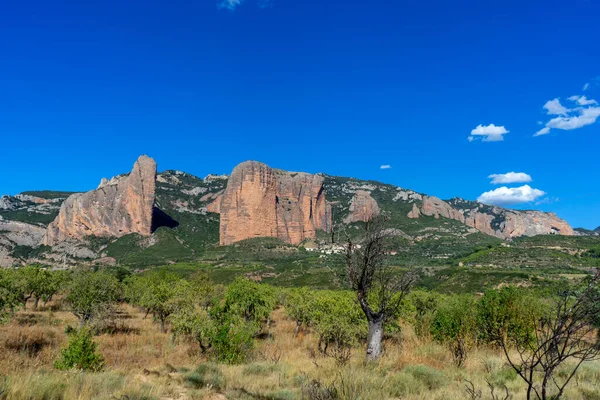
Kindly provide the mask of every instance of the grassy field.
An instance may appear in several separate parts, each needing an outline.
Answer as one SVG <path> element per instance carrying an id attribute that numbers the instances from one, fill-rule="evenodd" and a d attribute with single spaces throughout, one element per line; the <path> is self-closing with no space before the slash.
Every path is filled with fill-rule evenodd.
<path id="1" fill-rule="evenodd" d="M 418 338 L 406 323 L 400 333 L 385 340 L 385 355 L 378 364 L 364 364 L 363 348 L 354 348 L 349 363 L 344 366 L 337 365 L 334 359 L 320 354 L 317 350 L 317 338 L 311 330 L 302 330 L 294 337 L 295 322 L 288 319 L 283 308 L 273 311 L 270 327 L 260 338 L 251 360 L 245 364 L 233 366 L 207 362 L 195 344 L 172 340 L 170 333 L 161 333 L 156 325 L 139 310 L 127 305 L 121 305 L 116 319 L 111 321 L 112 331 L 95 337 L 100 352 L 106 360 L 106 367 L 101 373 L 61 372 L 53 368 L 53 363 L 66 343 L 65 326 L 76 326 L 78 320 L 67 310 L 63 310 L 59 299 L 37 312 L 19 311 L 8 325 L 0 326 L 0 399 L 43 399 L 210 399 L 214 400 L 233 399 L 300 399 L 314 387 L 335 387 L 341 399 L 469 399 L 465 386 L 470 383 L 483 392 L 483 399 L 491 398 L 488 381 L 494 386 L 496 395 L 508 388 L 513 399 L 524 398 L 524 385 L 504 361 L 501 353 L 496 349 L 481 347 L 472 352 L 462 368 L 455 367 L 448 349 L 426 338 Z M 600 399 L 600 362 L 584 364 L 566 394 L 565 399 Z"/>

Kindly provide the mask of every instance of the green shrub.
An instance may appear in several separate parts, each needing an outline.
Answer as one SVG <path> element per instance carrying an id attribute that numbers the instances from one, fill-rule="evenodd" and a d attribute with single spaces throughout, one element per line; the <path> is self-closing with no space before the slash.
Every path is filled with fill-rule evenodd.
<path id="1" fill-rule="evenodd" d="M 245 366 L 243 371 L 244 375 L 249 375 L 268 376 L 272 374 L 273 372 L 277 371 L 278 367 L 276 365 L 264 363 L 253 363 Z"/>
<path id="2" fill-rule="evenodd" d="M 105 272 L 94 272 L 90 270 L 84 270 L 76 272 L 72 275 L 66 300 L 70 305 L 72 311 L 80 321 L 82 325 L 90 322 L 92 318 L 104 315 L 114 307 L 121 296 L 121 287 L 117 279 L 112 275 Z"/>
<path id="3" fill-rule="evenodd" d="M 195 371 L 187 374 L 184 378 L 186 386 L 196 389 L 207 388 L 212 388 L 219 391 L 225 387 L 225 378 L 217 364 L 207 363 L 205 364 L 200 364 Z"/>
<path id="4" fill-rule="evenodd" d="M 430 328 L 433 338 L 439 342 L 447 345 L 450 349 L 457 365 L 461 366 L 466 358 L 468 352 L 475 343 L 477 336 L 477 317 L 476 302 L 474 297 L 470 295 L 459 295 L 450 297 L 440 305 L 433 318 Z"/>
<path id="5" fill-rule="evenodd" d="M 399 398 L 403 398 L 410 395 L 418 395 L 422 393 L 427 389 L 424 383 L 408 372 L 402 371 L 402 372 L 394 374 L 388 378 L 385 385 L 389 394 L 394 397 Z"/>
<path id="6" fill-rule="evenodd" d="M 256 283 L 245 278 L 238 277 L 227 288 L 225 303 L 225 311 L 242 317 L 248 321 L 260 322 L 264 320 L 268 319 L 276 304 L 276 298 L 274 290 L 268 285 Z"/>
<path id="7" fill-rule="evenodd" d="M 502 341 L 521 346 L 525 345 L 533 340 L 537 321 L 543 310 L 539 298 L 526 294 L 524 290 L 514 287 L 506 287 L 499 290 L 488 290 L 478 303 L 478 310 L 477 323 L 479 338 L 483 343 L 498 344 Z"/>
<path id="8" fill-rule="evenodd" d="M 265 396 L 267 399 L 274 400 L 293 400 L 297 399 L 297 397 L 296 393 L 290 390 L 281 389 L 281 390 L 274 391 L 270 392 Z"/>
<path id="9" fill-rule="evenodd" d="M 81 370 L 98 371 L 102 369 L 104 364 L 104 357 L 96 351 L 97 344 L 93 341 L 90 331 L 88 329 L 82 328 L 71 336 L 67 347 L 62 350 L 60 357 L 54 364 L 55 368 L 62 370 L 75 369 Z"/>
<path id="10" fill-rule="evenodd" d="M 443 299 L 443 296 L 437 293 L 423 290 L 415 290 L 409 294 L 407 299 L 408 303 L 406 309 L 409 310 L 412 315 L 404 316 L 403 317 L 409 320 L 413 325 L 416 334 L 420 337 L 422 337 L 430 334 L 432 321 L 435 313 Z"/>
<path id="11" fill-rule="evenodd" d="M 367 336 L 367 327 L 362 310 L 357 306 L 355 298 L 353 294 L 348 292 L 320 291 L 314 293 L 310 306 L 310 323 L 319 335 L 319 340 L 318 345 L 321 352 L 327 353 L 328 347 L 332 345 L 339 349 L 348 348 Z"/>
<path id="12" fill-rule="evenodd" d="M 419 381 L 423 383 L 429 390 L 435 390 L 440 388 L 444 386 L 446 379 L 443 373 L 431 367 L 424 365 L 412 365 L 406 367 L 403 371 L 410 374 Z"/>
<path id="13" fill-rule="evenodd" d="M 249 322 L 237 316 L 233 316 L 222 312 L 217 317 L 209 336 L 209 341 L 212 346 L 212 355 L 217 361 L 232 364 L 240 364 L 244 362 L 249 358 L 254 345 L 254 335 L 258 329 L 255 323 Z"/>

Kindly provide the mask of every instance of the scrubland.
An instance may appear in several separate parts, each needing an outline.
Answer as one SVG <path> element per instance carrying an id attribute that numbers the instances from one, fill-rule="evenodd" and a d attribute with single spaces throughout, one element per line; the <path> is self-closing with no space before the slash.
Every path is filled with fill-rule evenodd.
<path id="1" fill-rule="evenodd" d="M 401 324 L 403 329 L 385 339 L 385 353 L 379 363 L 365 363 L 363 345 L 353 347 L 349 358 L 345 363 L 318 352 L 318 336 L 309 328 L 302 328 L 295 336 L 296 324 L 281 306 L 272 312 L 269 326 L 258 336 L 250 358 L 241 365 L 218 364 L 206 358 L 196 343 L 181 338 L 174 340 L 170 332 L 163 333 L 146 312 L 127 304 L 120 304 L 117 312 L 94 339 L 105 360 L 105 366 L 101 372 L 59 371 L 52 366 L 67 341 L 66 326 L 77 327 L 79 322 L 58 298 L 41 307 L 38 311 L 17 311 L 9 323 L 0 326 L 0 399 L 232 399 L 446 399 L 504 399 L 507 390 L 511 399 L 525 398 L 525 386 L 506 362 L 501 351 L 493 347 L 479 346 L 473 349 L 462 366 L 457 367 L 448 348 L 432 340 L 428 335 L 417 337 L 410 324 Z M 600 399 L 600 361 L 583 364 L 564 396 L 567 399 Z"/>

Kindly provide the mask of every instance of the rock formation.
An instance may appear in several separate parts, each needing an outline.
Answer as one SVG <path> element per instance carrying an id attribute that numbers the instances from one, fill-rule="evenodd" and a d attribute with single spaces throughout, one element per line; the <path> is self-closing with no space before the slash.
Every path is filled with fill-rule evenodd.
<path id="1" fill-rule="evenodd" d="M 42 227 L 36 226 L 31 224 L 15 221 L 0 220 L 0 231 L 3 237 L 5 238 L 15 245 L 34 247 L 39 245 L 43 238 L 46 230 Z"/>
<path id="2" fill-rule="evenodd" d="M 10 255 L 15 246 L 24 246 L 35 247 L 39 245 L 45 233 L 45 228 L 21 222 L 2 220 L 0 217 L 0 267 L 9 267 L 15 264 L 18 261 Z"/>
<path id="3" fill-rule="evenodd" d="M 328 208 L 323 190 L 323 176 L 302 173 L 291 173 L 273 169 L 266 165 L 255 161 L 247 161 L 235 167 L 229 180 L 219 206 L 212 206 L 211 210 L 220 211 L 220 243 L 225 246 L 244 239 L 259 237 L 276 237 L 291 244 L 297 244 L 308 238 L 314 238 L 318 229 L 329 231 L 331 223 L 331 213 Z"/>
<path id="4" fill-rule="evenodd" d="M 486 205 L 475 202 L 470 202 L 459 199 L 454 199 L 449 202 L 443 201 L 435 197 L 424 196 L 420 208 L 413 204 L 413 210 L 408 214 L 408 218 L 418 218 L 422 215 L 438 218 L 442 217 L 456 220 L 489 235 L 505 239 L 522 236 L 531 236 L 545 234 L 575 235 L 575 232 L 567 222 L 559 218 L 553 213 L 548 213 L 537 211 L 522 211 L 505 209 L 500 207 Z"/>
<path id="5" fill-rule="evenodd" d="M 371 195 L 369 191 L 361 190 L 357 190 L 351 201 L 349 208 L 349 215 L 344 220 L 345 223 L 349 223 L 361 221 L 365 222 L 371 218 L 380 214 L 380 209 L 378 203 Z"/>
<path id="6" fill-rule="evenodd" d="M 89 192 L 71 195 L 62 205 L 58 216 L 48 227 L 43 243 L 52 246 L 69 239 L 81 239 L 88 235 L 120 237 L 132 233 L 137 233 L 147 236 L 151 235 L 156 181 L 156 163 L 151 157 L 141 156 L 136 162 L 130 174 L 117 177 L 110 180 L 103 180 L 97 189 Z"/>

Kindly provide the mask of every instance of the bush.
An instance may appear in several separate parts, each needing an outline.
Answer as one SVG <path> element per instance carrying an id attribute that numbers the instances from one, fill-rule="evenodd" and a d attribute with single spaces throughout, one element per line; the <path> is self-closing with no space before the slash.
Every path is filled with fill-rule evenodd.
<path id="1" fill-rule="evenodd" d="M 189 387 L 196 389 L 207 388 L 212 388 L 218 390 L 225 388 L 225 378 L 217 364 L 206 363 L 208 364 L 200 364 L 196 369 L 196 370 L 188 374 L 184 378 L 185 384 Z"/>
<path id="2" fill-rule="evenodd" d="M 517 345 L 525 345 L 534 340 L 536 323 L 543 310 L 539 299 L 526 294 L 524 290 L 514 287 L 506 287 L 499 290 L 488 290 L 478 303 L 477 325 L 480 339 L 483 343 L 498 344 L 503 341 Z"/>
<path id="3" fill-rule="evenodd" d="M 166 332 L 168 319 L 172 314 L 185 307 L 193 306 L 193 295 L 191 285 L 176 274 L 163 270 L 156 272 L 151 272 L 141 276 L 129 279 L 127 283 L 127 297 L 134 303 L 142 307 L 153 315 L 154 320 L 160 324 L 160 328 L 162 332 Z"/>
<path id="4" fill-rule="evenodd" d="M 475 343 L 477 338 L 476 321 L 477 323 L 476 303 L 475 298 L 470 295 L 462 295 L 449 297 L 438 309 L 435 313 L 430 327 L 433 338 L 439 342 L 447 345 L 450 349 L 457 365 L 461 366 L 466 358 L 469 350 Z"/>
<path id="5" fill-rule="evenodd" d="M 82 325 L 87 324 L 93 318 L 111 311 L 121 296 L 121 288 L 119 283 L 114 276 L 105 272 L 95 272 L 88 270 L 84 270 L 73 274 L 66 300 L 70 304 L 72 311 L 80 321 Z"/>
<path id="6" fill-rule="evenodd" d="M 443 296 L 438 293 L 420 290 L 415 290 L 409 294 L 407 298 L 408 304 L 407 309 L 410 309 L 412 315 L 408 316 L 403 316 L 412 322 L 415 332 L 420 337 L 422 337 L 430 334 L 431 330 L 431 324 L 435 313 L 443 300 Z"/>
<path id="7" fill-rule="evenodd" d="M 225 303 L 225 311 L 242 317 L 248 321 L 260 322 L 264 320 L 268 319 L 276 304 L 276 297 L 273 289 L 269 286 L 251 281 L 245 278 L 236 278 L 227 288 Z"/>
<path id="8" fill-rule="evenodd" d="M 19 296 L 18 289 L 15 282 L 15 275 L 13 271 L 0 268 L 0 323 L 7 322 L 12 311 L 19 303 Z"/>
<path id="9" fill-rule="evenodd" d="M 390 395 L 400 398 L 403 398 L 410 395 L 416 395 L 420 394 L 426 390 L 426 387 L 424 383 L 408 372 L 403 371 L 393 375 L 386 381 L 386 387 Z"/>
<path id="10" fill-rule="evenodd" d="M 310 316 L 311 323 L 319 335 L 319 340 L 318 344 L 320 352 L 327 353 L 328 347 L 332 345 L 339 349 L 349 348 L 361 339 L 366 338 L 367 332 L 367 327 L 362 310 L 356 304 L 354 296 L 349 292 L 341 292 L 321 291 L 315 293 L 310 307 L 311 311 Z"/>
<path id="11" fill-rule="evenodd" d="M 429 390 L 435 390 L 440 388 L 444 386 L 446 379 L 443 373 L 431 367 L 424 365 L 413 365 L 411 366 L 407 366 L 403 371 L 410 374 L 425 385 Z"/>
<path id="12" fill-rule="evenodd" d="M 88 329 L 83 328 L 72 334 L 67 347 L 62 350 L 60 358 L 54 364 L 55 368 L 62 370 L 74 369 L 90 371 L 98 371 L 102 369 L 104 364 L 104 357 L 96 351 L 97 344 L 92 340 L 92 335 Z"/>
<path id="13" fill-rule="evenodd" d="M 301 396 L 302 400 L 335 400 L 339 398 L 337 390 L 334 385 L 329 386 L 321 383 L 319 380 L 311 380 L 302 385 L 302 389 Z"/>
<path id="14" fill-rule="evenodd" d="M 210 343 L 212 345 L 213 357 L 218 361 L 230 364 L 240 364 L 244 362 L 249 358 L 254 345 L 254 335 L 257 331 L 257 327 L 255 323 L 245 321 L 241 318 L 237 316 L 222 313 L 218 315 L 211 332 L 208 334 Z"/>

